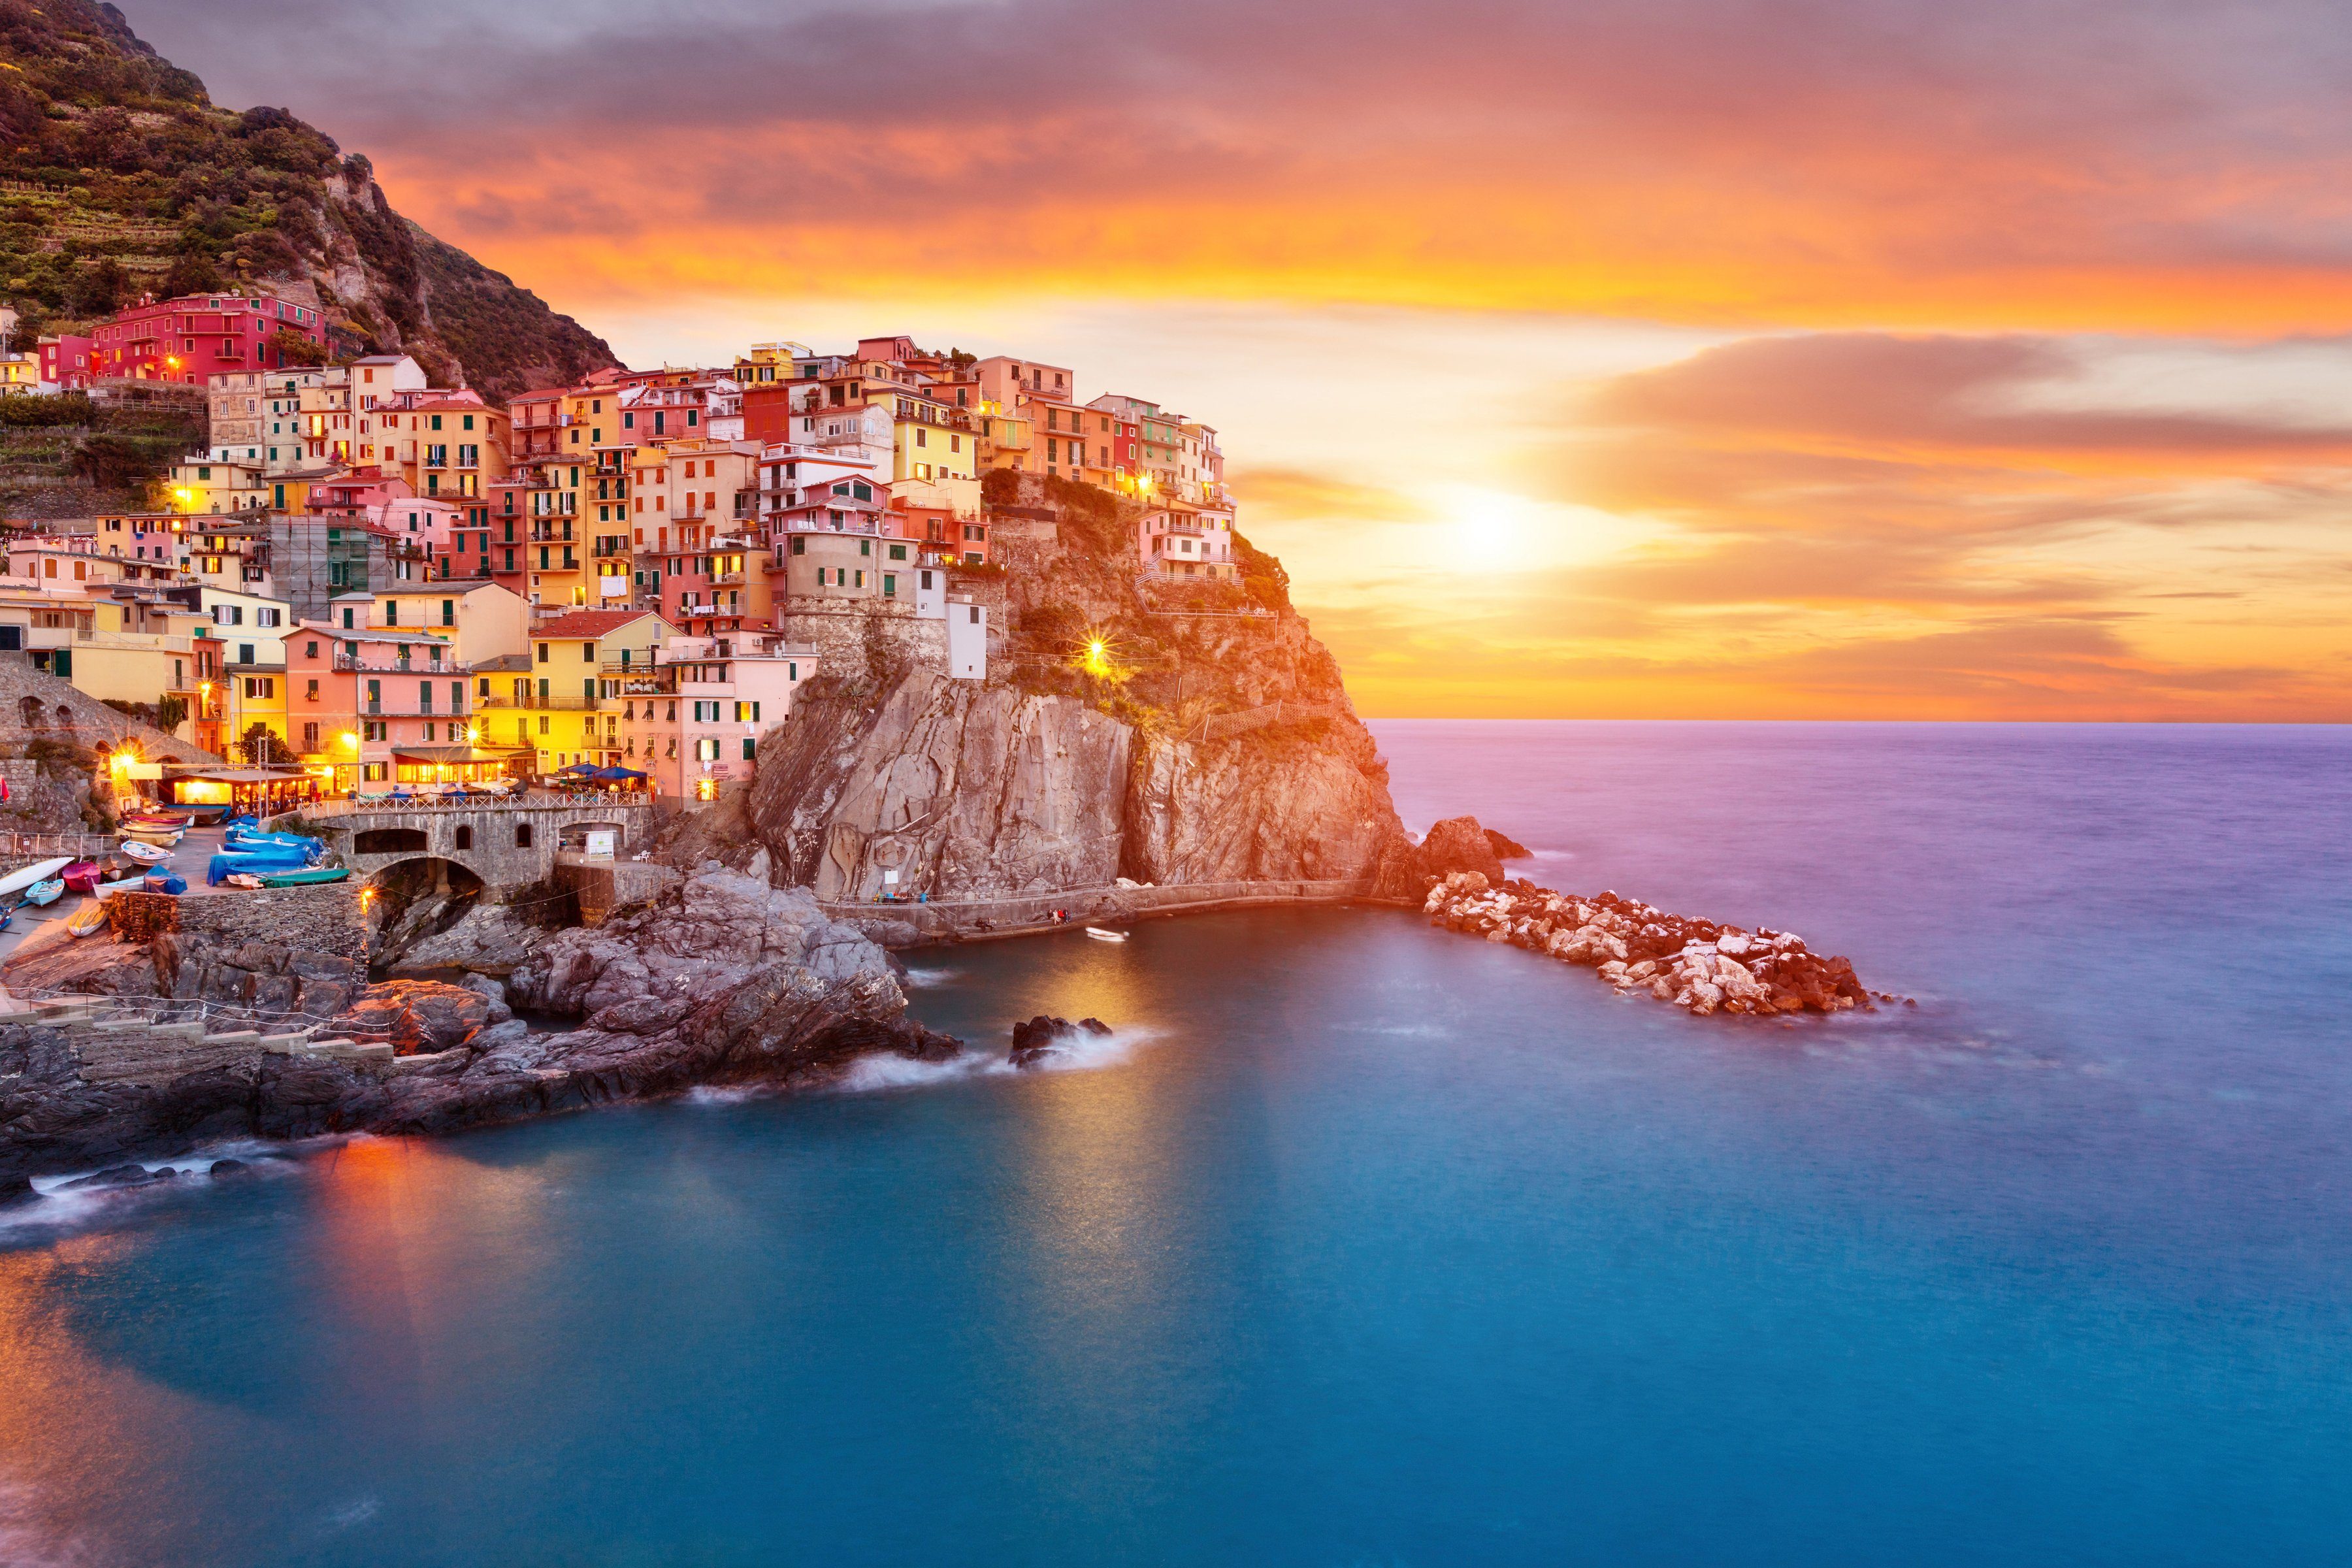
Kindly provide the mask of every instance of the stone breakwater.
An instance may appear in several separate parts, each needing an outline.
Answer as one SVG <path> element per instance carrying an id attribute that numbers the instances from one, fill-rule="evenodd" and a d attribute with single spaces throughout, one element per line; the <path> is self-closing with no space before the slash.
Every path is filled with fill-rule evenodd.
<path id="1" fill-rule="evenodd" d="M 1698 1015 L 1828 1013 L 1871 1006 L 1872 999 L 1846 958 L 1813 953 L 1797 934 L 1763 928 L 1755 931 L 1672 914 L 1607 890 L 1592 898 L 1567 895 L 1516 879 L 1496 885 L 1479 871 L 1454 871 L 1429 888 L 1423 908 L 1437 925 L 1596 969 L 1623 995 L 1640 991 Z"/>

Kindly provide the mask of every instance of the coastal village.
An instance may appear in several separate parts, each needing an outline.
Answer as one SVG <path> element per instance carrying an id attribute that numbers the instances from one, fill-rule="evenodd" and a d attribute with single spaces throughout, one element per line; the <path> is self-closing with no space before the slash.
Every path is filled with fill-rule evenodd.
<path id="1" fill-rule="evenodd" d="M 84 333 L 43 336 L 5 384 L 26 395 L 200 398 L 206 438 L 171 467 L 144 511 L 6 523 L 7 577 L 0 588 L 0 650 L 218 759 L 213 778 L 176 767 L 163 805 L 271 804 L 457 787 L 518 789 L 581 774 L 688 810 L 757 775 L 761 736 L 787 718 L 798 687 L 885 629 L 895 646 L 958 679 L 984 681 L 1003 640 L 1009 539 L 1054 526 L 1039 493 L 1079 486 L 1130 504 L 1133 573 L 1203 603 L 1242 606 L 1232 501 L 1215 428 L 1135 395 L 1083 390 L 1076 367 L 926 349 L 906 336 L 870 337 L 838 352 L 781 342 L 754 345 L 723 368 L 596 371 L 580 384 L 491 401 L 463 385 L 435 385 L 414 357 L 372 353 L 328 363 L 329 332 L 314 306 L 257 289 L 139 301 Z"/>

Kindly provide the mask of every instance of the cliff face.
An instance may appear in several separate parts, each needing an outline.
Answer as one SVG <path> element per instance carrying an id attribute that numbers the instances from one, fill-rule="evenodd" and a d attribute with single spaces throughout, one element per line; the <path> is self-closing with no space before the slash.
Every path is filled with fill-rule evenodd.
<path id="1" fill-rule="evenodd" d="M 198 78 L 163 60 L 136 37 L 114 6 L 88 0 L 0 1 L 0 180 L 17 183 L 0 189 L 0 277 L 23 320 L 19 335 L 85 326 L 144 291 L 173 296 L 251 282 L 318 303 L 341 349 L 408 351 L 446 385 L 457 371 L 490 398 L 568 381 L 616 361 L 603 341 L 493 271 L 417 229 L 392 209 L 363 155 L 342 156 L 331 139 L 280 108 L 226 110 L 212 105 Z"/>
<path id="2" fill-rule="evenodd" d="M 1006 571 L 961 584 L 980 596 L 1003 595 L 998 616 L 1010 630 L 992 651 L 989 683 L 954 680 L 880 654 L 835 659 L 797 695 L 791 719 L 762 742 L 759 777 L 740 812 L 692 828 L 674 854 L 744 862 L 762 849 L 781 879 L 812 885 L 822 899 L 864 900 L 885 889 L 955 900 L 1103 888 L 1122 877 L 1162 886 L 1240 880 L 1369 879 L 1405 843 L 1373 741 L 1349 707 L 1337 665 L 1286 603 L 1271 557 L 1257 585 L 1169 588 L 1139 581 L 1131 509 L 1096 492 L 1028 482 L 1016 499 L 1061 514 L 1056 523 L 998 533 Z"/>

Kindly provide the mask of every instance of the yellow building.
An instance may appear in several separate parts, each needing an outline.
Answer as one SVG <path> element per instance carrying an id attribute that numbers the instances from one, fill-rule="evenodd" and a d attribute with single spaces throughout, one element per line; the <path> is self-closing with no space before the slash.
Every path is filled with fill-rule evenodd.
<path id="1" fill-rule="evenodd" d="M 892 415 L 893 494 L 911 494 L 917 504 L 944 506 L 959 516 L 977 516 L 980 509 L 980 440 L 966 414 L 929 395 L 899 389 L 880 400 Z"/>
<path id="2" fill-rule="evenodd" d="M 629 680 L 654 668 L 656 648 L 677 632 L 669 623 L 651 612 L 620 609 L 582 611 L 546 621 L 532 631 L 530 674 L 515 678 L 514 701 L 523 709 L 516 715 L 515 742 L 535 747 L 542 773 L 581 762 L 617 766 L 625 744 L 620 722 Z M 504 744 L 509 738 L 494 724 L 485 731 L 487 743 Z"/>
<path id="3" fill-rule="evenodd" d="M 263 463 L 222 459 L 200 455 L 173 465 L 165 482 L 170 510 L 183 515 L 222 514 L 265 507 L 269 492 Z"/>
<path id="4" fill-rule="evenodd" d="M 289 743 L 287 672 L 281 657 L 279 663 L 241 662 L 232 658 L 221 667 L 223 689 L 221 741 L 231 761 L 291 762 L 294 749 Z M 257 739 L 250 733 L 257 723 L 285 751 L 264 756 L 232 749 Z"/>
<path id="5" fill-rule="evenodd" d="M 194 713 L 199 698 L 198 684 L 214 666 L 221 647 L 208 638 L 209 624 L 203 613 L 175 602 L 26 588 L 0 588 L 0 648 L 22 649 L 36 668 L 68 680 L 95 700 L 152 703 L 168 695 L 181 698 Z"/>

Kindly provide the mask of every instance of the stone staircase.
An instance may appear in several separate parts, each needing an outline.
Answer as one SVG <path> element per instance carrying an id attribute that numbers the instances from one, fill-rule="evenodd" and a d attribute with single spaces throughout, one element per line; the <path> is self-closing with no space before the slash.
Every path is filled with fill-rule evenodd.
<path id="1" fill-rule="evenodd" d="M 160 1021 L 134 1008 L 121 1008 L 104 997 L 57 999 L 35 1004 L 28 1021 L 61 1030 L 74 1052 L 84 1081 L 157 1087 L 190 1073 L 224 1067 L 264 1053 L 373 1065 L 390 1072 L 408 1071 L 443 1058 L 441 1054 L 397 1057 L 390 1041 L 358 1041 L 323 1027 L 268 1034 L 253 1027 L 209 1033 L 203 1021 Z"/>

